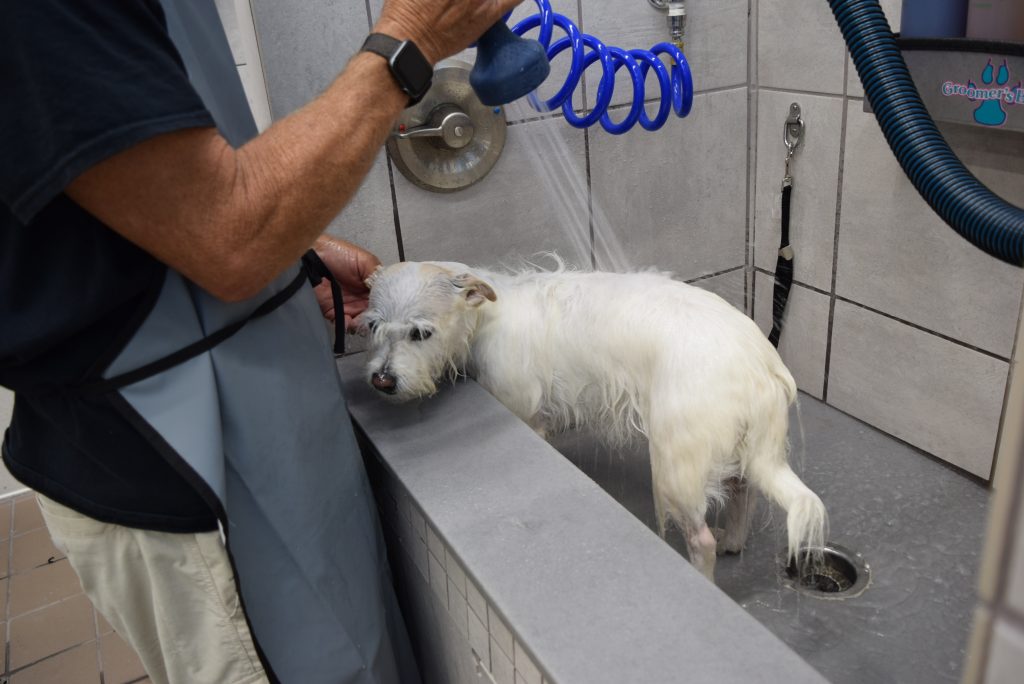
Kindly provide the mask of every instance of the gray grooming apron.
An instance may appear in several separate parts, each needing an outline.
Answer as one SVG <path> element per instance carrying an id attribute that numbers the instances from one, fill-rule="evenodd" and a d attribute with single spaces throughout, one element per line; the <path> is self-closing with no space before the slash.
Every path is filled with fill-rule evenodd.
<path id="1" fill-rule="evenodd" d="M 107 392 L 117 407 L 207 500 L 220 519 L 249 624 L 270 679 L 291 684 L 419 681 L 393 590 L 375 507 L 341 391 L 328 334 L 304 265 L 295 265 L 252 301 L 226 305 L 169 269 L 156 305 L 130 342 L 104 373 L 105 382 L 90 390 Z M 257 134 L 218 15 L 211 0 L 162 0 L 171 36 L 186 64 L 190 78 L 226 138 L 236 147 Z M 197 342 L 220 331 L 217 345 L 196 355 Z"/>

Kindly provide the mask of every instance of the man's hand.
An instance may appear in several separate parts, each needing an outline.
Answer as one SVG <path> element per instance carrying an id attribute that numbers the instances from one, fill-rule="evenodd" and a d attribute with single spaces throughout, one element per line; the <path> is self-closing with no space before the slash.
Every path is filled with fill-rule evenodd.
<path id="1" fill-rule="evenodd" d="M 341 286 L 344 302 L 344 319 L 346 330 L 353 333 L 355 329 L 355 319 L 367 308 L 369 291 L 365 281 L 382 264 L 374 254 L 346 241 L 321 235 L 313 248 Z M 325 279 L 314 289 L 324 317 L 333 322 L 337 315 L 329 283 Z"/>
<path id="2" fill-rule="evenodd" d="M 457 53 L 466 48 L 491 26 L 522 2 L 522 0 L 385 0 L 383 10 L 374 30 L 401 40 L 412 40 L 432 64 Z"/>

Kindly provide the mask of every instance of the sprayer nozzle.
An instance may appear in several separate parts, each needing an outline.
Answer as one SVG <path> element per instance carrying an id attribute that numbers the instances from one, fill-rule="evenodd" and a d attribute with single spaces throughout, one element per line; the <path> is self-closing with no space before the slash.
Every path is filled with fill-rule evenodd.
<path id="1" fill-rule="evenodd" d="M 482 103 L 488 106 L 506 104 L 535 90 L 547 77 L 550 71 L 550 65 L 544 48 L 539 42 L 518 37 L 502 22 L 498 22 L 481 37 L 477 45 L 477 59 L 470 76 L 470 83 Z"/>

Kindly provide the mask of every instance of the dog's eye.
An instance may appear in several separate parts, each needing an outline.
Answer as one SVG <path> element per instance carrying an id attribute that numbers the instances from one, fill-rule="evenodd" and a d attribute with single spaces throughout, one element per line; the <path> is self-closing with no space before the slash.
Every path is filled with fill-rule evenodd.
<path id="1" fill-rule="evenodd" d="M 432 332 L 428 330 L 422 330 L 418 328 L 413 328 L 410 333 L 410 339 L 413 341 L 421 341 L 429 339 L 432 335 Z"/>
<path id="2" fill-rule="evenodd" d="M 366 325 L 370 332 L 375 332 L 378 326 L 379 322 L 375 319 L 370 319 Z"/>

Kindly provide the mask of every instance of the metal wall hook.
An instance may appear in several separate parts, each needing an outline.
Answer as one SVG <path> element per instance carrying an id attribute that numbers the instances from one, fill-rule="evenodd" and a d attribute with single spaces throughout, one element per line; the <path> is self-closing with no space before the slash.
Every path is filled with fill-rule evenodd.
<path id="1" fill-rule="evenodd" d="M 798 103 L 792 103 L 790 106 L 789 114 L 784 124 L 784 135 L 783 140 L 787 148 L 787 152 L 785 160 L 785 172 L 784 185 L 792 183 L 792 177 L 790 173 L 790 163 L 801 143 L 804 135 L 806 126 L 801 116 L 801 109 Z"/>
<path id="2" fill-rule="evenodd" d="M 801 116 L 801 109 L 798 103 L 792 103 L 790 106 L 789 114 L 784 125 L 784 142 L 791 154 L 798 148 L 802 140 L 805 129 L 805 124 Z"/>

